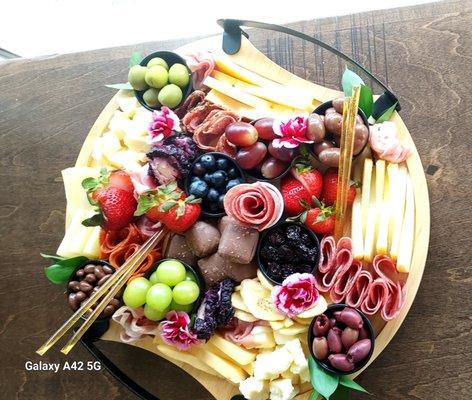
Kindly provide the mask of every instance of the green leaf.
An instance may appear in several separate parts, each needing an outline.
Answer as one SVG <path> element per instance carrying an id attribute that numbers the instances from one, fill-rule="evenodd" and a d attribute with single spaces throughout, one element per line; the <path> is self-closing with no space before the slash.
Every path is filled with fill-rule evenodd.
<path id="1" fill-rule="evenodd" d="M 351 399 L 350 393 L 349 389 L 340 385 L 332 396 L 331 399 L 332 400 L 347 400 Z"/>
<path id="2" fill-rule="evenodd" d="M 89 178 L 85 178 L 82 182 L 82 187 L 87 191 L 91 191 L 95 189 L 99 183 L 97 179 L 90 177 Z"/>
<path id="3" fill-rule="evenodd" d="M 153 207 L 157 204 L 156 201 L 153 196 L 149 195 L 143 195 L 139 197 L 138 202 L 137 208 L 134 214 L 134 216 L 140 216 L 144 214 Z"/>
<path id="4" fill-rule="evenodd" d="M 313 389 L 310 395 L 309 400 L 318 400 L 318 399 L 320 395 L 315 389 Z"/>
<path id="5" fill-rule="evenodd" d="M 376 123 L 382 123 L 388 121 L 394 112 L 398 102 L 394 102 L 396 103 L 394 104 L 389 108 L 381 115 L 377 118 Z"/>
<path id="6" fill-rule="evenodd" d="M 105 85 L 106 87 L 119 90 L 134 90 L 130 83 L 118 83 L 116 84 L 109 84 Z"/>
<path id="7" fill-rule="evenodd" d="M 329 373 L 323 369 L 314 361 L 313 357 L 309 357 L 308 361 L 309 367 L 310 372 L 311 382 L 314 388 L 317 392 L 328 400 L 332 394 L 336 391 L 339 383 L 339 375 L 334 375 Z"/>
<path id="8" fill-rule="evenodd" d="M 129 67 L 140 64 L 142 57 L 140 53 L 141 52 L 133 52 L 129 60 Z"/>
<path id="9" fill-rule="evenodd" d="M 346 68 L 343 74 L 341 84 L 342 82 L 342 88 L 345 95 L 349 97 L 352 96 L 352 86 L 355 85 L 364 85 L 364 83 L 362 79 L 354 72 L 346 67 Z"/>
<path id="10" fill-rule="evenodd" d="M 82 225 L 87 226 L 85 227 L 102 226 L 104 223 L 104 218 L 102 214 L 100 213 L 98 213 L 94 215 L 93 216 L 82 221 Z"/>
<path id="11" fill-rule="evenodd" d="M 44 258 L 53 260 L 54 262 L 58 262 L 64 260 L 65 258 L 60 256 L 54 255 L 50 255 L 42 253 L 39 254 Z"/>
<path id="12" fill-rule="evenodd" d="M 55 284 L 62 284 L 67 282 L 75 269 L 80 265 L 84 263 L 88 260 L 86 256 L 73 257 L 75 258 L 65 259 L 61 260 L 44 269 L 45 274 L 49 281 Z"/>
<path id="13" fill-rule="evenodd" d="M 360 385 L 353 380 L 349 379 L 348 377 L 343 375 L 343 376 L 340 377 L 339 384 L 350 389 L 365 393 L 370 393 Z"/>
<path id="14" fill-rule="evenodd" d="M 367 118 L 368 118 L 372 115 L 373 107 L 373 95 L 372 91 L 370 87 L 366 85 L 361 85 L 361 88 L 359 102 L 359 108 L 363 111 Z"/>

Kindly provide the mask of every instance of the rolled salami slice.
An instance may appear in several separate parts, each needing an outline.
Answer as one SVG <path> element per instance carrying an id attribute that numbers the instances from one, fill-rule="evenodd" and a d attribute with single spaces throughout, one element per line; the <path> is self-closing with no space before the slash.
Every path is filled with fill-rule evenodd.
<path id="1" fill-rule="evenodd" d="M 368 287 L 367 291 L 367 295 L 361 305 L 361 309 L 365 314 L 370 315 L 375 314 L 381 310 L 384 305 L 388 300 L 389 294 L 389 290 L 388 286 L 385 281 L 381 278 L 376 278 Z"/>
<path id="2" fill-rule="evenodd" d="M 356 277 L 355 281 L 350 290 L 346 293 L 345 300 L 344 300 L 347 305 L 353 308 L 360 308 L 368 293 L 369 287 L 373 280 L 372 275 L 368 270 L 362 270 Z"/>
<path id="3" fill-rule="evenodd" d="M 332 287 L 330 291 L 330 297 L 335 303 L 339 303 L 344 301 L 347 295 L 352 289 L 357 280 L 357 278 L 362 271 L 362 263 L 358 260 L 354 260 L 350 263 L 344 264 L 339 272 L 335 283 Z"/>

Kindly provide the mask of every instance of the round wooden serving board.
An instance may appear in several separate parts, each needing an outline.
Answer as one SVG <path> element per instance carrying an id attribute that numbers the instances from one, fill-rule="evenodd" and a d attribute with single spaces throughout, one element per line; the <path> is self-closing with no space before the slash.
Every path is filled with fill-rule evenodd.
<path id="1" fill-rule="evenodd" d="M 409 131 L 396 111 L 391 119 L 397 126 L 400 138 L 407 143 L 411 145 L 414 150 L 412 155 L 407 159 L 407 165 L 414 189 L 415 205 L 415 224 L 414 245 L 410 272 L 407 279 L 406 286 L 407 297 L 406 302 L 397 318 L 385 324 L 378 320 L 373 320 L 377 334 L 375 345 L 375 350 L 369 363 L 365 368 L 382 352 L 400 327 L 412 304 L 421 281 L 425 265 L 428 250 L 430 227 L 430 215 L 429 200 L 426 180 L 420 158 Z M 247 39 L 243 38 L 241 49 L 237 54 L 229 56 L 236 63 L 264 77 L 288 86 L 301 87 L 312 91 L 314 97 L 321 103 L 339 96 L 340 92 L 307 81 L 285 70 L 270 60 L 253 46 Z M 218 400 L 228 400 L 234 395 L 239 393 L 237 386 L 222 378 L 200 371 L 182 363 L 170 360 L 183 369 L 198 381 Z M 76 162 L 76 166 L 91 166 L 92 161 L 91 154 L 96 138 L 100 137 L 105 130 L 113 113 L 118 107 L 115 98 L 112 98 L 93 125 L 83 145 Z M 215 52 L 221 52 L 221 36 L 216 36 L 192 43 L 176 50 L 180 55 L 191 51 L 208 50 Z M 108 331 L 102 336 L 101 340 L 120 341 L 120 326 L 112 322 Z M 137 342 L 132 345 L 151 351 L 161 357 L 168 358 L 158 352 L 156 346 L 151 337 Z M 298 395 L 297 399 L 307 399 L 310 393 L 307 386 L 305 393 Z M 363 371 L 359 371 L 351 377 L 357 376 Z"/>

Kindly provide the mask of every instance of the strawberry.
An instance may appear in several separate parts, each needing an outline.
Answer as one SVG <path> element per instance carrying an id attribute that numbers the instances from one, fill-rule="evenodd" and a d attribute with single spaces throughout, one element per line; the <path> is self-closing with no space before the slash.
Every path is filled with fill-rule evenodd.
<path id="1" fill-rule="evenodd" d="M 178 200 L 186 198 L 184 192 L 178 187 L 176 182 L 172 182 L 169 184 L 160 186 L 155 190 L 149 191 L 141 194 L 138 200 L 138 206 L 134 216 L 140 216 L 145 214 L 147 218 L 154 222 L 162 221 L 161 220 L 163 213 L 160 208 L 164 203 L 170 200 Z"/>
<path id="2" fill-rule="evenodd" d="M 337 187 L 338 173 L 337 169 L 330 168 L 324 173 L 323 184 L 323 189 L 322 193 L 321 198 L 326 205 L 331 205 L 335 204 L 336 200 L 337 192 Z M 348 206 L 352 205 L 356 195 L 356 188 L 354 184 L 350 185 L 348 193 L 347 202 Z"/>
<path id="3" fill-rule="evenodd" d="M 333 233 L 335 225 L 334 206 L 327 207 L 323 204 L 319 204 L 319 206 L 311 209 L 306 212 L 301 218 L 302 222 L 312 231 L 319 235 L 329 235 Z"/>
<path id="4" fill-rule="evenodd" d="M 110 175 L 108 179 L 108 187 L 116 187 L 132 193 L 134 192 L 134 186 L 129 175 L 124 171 L 122 170 L 116 170 L 118 171 L 113 171 Z"/>
<path id="5" fill-rule="evenodd" d="M 170 200 L 163 204 L 159 208 L 162 213 L 160 217 L 161 222 L 171 231 L 177 233 L 183 233 L 193 226 L 199 217 L 201 210 L 200 204 L 201 199 L 195 199 L 194 196 L 190 196 L 184 199 L 174 200 Z"/>
<path id="6" fill-rule="evenodd" d="M 312 197 L 320 198 L 322 190 L 323 184 L 323 177 L 320 171 L 319 171 L 311 165 L 307 157 L 300 156 L 295 159 L 291 171 L 292 176 L 299 181 Z"/>
<path id="7" fill-rule="evenodd" d="M 282 180 L 281 185 L 281 191 L 284 203 L 285 212 L 290 216 L 298 215 L 306 209 L 306 205 L 311 203 L 311 198 L 310 194 L 303 186 L 298 180 L 292 177 L 287 177 Z"/>
<path id="8" fill-rule="evenodd" d="M 101 168 L 99 178 L 87 178 L 82 181 L 82 185 L 89 197 L 90 202 L 94 205 L 100 202 L 102 197 L 106 194 L 108 188 L 113 187 L 119 188 L 132 193 L 134 192 L 134 187 L 128 174 L 124 171 L 120 170 L 110 172 L 105 168 Z"/>

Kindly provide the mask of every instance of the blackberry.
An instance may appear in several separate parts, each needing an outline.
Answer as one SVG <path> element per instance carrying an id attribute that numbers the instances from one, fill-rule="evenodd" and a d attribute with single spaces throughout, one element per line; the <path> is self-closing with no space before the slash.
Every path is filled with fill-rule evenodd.
<path id="1" fill-rule="evenodd" d="M 301 236 L 301 227 L 297 225 L 291 225 L 286 228 L 286 237 L 288 242 L 294 245 L 296 245 L 302 241 Z"/>
<path id="2" fill-rule="evenodd" d="M 268 262 L 267 265 L 267 272 L 269 276 L 273 279 L 277 281 L 284 279 L 283 276 L 283 271 L 284 273 L 282 266 L 275 262 Z"/>
<path id="3" fill-rule="evenodd" d="M 318 255 L 318 250 L 319 249 L 310 247 L 304 244 L 299 244 L 295 251 L 296 253 L 300 258 L 302 260 L 306 262 L 313 263 L 315 262 Z"/>
<path id="4" fill-rule="evenodd" d="M 310 265 L 306 264 L 298 264 L 296 267 L 297 272 L 302 273 L 309 273 L 311 272 L 313 268 Z"/>
<path id="5" fill-rule="evenodd" d="M 278 250 L 275 247 L 268 245 L 262 247 L 260 255 L 261 255 L 261 257 L 269 261 L 277 261 L 275 262 L 281 261 L 280 258 Z"/>
<path id="6" fill-rule="evenodd" d="M 279 256 L 280 260 L 284 262 L 288 262 L 293 260 L 293 251 L 291 247 L 285 244 L 282 244 L 278 249 Z"/>

